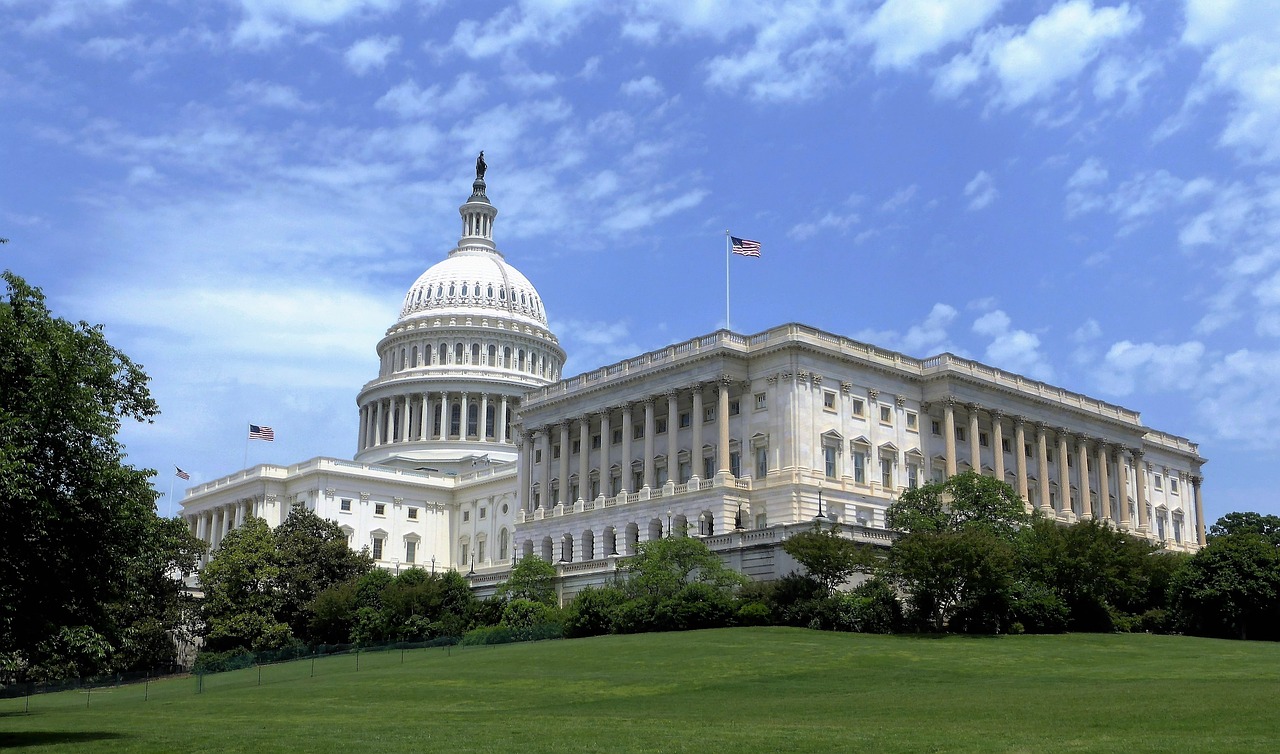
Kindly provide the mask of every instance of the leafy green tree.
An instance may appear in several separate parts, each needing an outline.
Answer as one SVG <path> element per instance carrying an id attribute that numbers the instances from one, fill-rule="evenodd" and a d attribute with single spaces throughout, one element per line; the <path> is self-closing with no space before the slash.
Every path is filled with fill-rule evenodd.
<path id="1" fill-rule="evenodd" d="M 551 606 L 558 603 L 555 585 L 556 572 L 554 566 L 541 558 L 533 555 L 529 555 L 522 558 L 512 570 L 507 581 L 499 589 L 499 594 L 509 600 L 523 599 Z"/>
<path id="2" fill-rule="evenodd" d="M 1202 549 L 1195 553 L 1174 578 L 1171 589 L 1179 621 L 1188 633 L 1229 638 L 1280 639 L 1280 549 L 1266 535 L 1247 530 L 1240 533 L 1219 533 Z"/>
<path id="3" fill-rule="evenodd" d="M 346 535 L 336 523 L 321 518 L 311 511 L 299 508 L 292 511 L 283 523 L 272 532 L 275 544 L 274 559 L 279 571 L 273 587 L 278 599 L 277 618 L 288 625 L 293 635 L 301 638 L 306 636 L 311 614 L 308 606 L 322 590 L 367 573 L 373 568 L 373 562 L 366 549 L 356 553 L 348 547 Z"/>
<path id="4" fill-rule="evenodd" d="M 574 599 L 566 609 L 564 623 L 566 637 L 573 638 L 608 634 L 616 632 L 617 614 L 618 610 L 627 600 L 626 593 L 615 587 L 586 587 L 576 595 Z"/>
<path id="5" fill-rule="evenodd" d="M 625 589 L 632 596 L 659 600 L 673 597 L 689 583 L 705 583 L 717 589 L 731 593 L 746 583 L 746 577 L 724 566 L 718 557 L 699 539 L 687 537 L 671 537 L 640 543 L 637 548 L 637 554 L 625 564 L 626 575 Z"/>
<path id="6" fill-rule="evenodd" d="M 205 648 L 214 652 L 245 648 L 257 651 L 279 648 L 289 643 L 293 636 L 288 624 L 279 618 L 283 611 L 283 601 L 276 587 L 281 572 L 275 556 L 276 548 L 275 538 L 265 520 L 250 516 L 242 526 L 232 530 L 223 538 L 219 548 L 199 575 L 205 596 L 201 609 L 206 623 Z"/>
<path id="7" fill-rule="evenodd" d="M 880 559 L 868 548 L 864 547 L 841 535 L 839 527 L 834 524 L 825 529 L 816 521 L 812 529 L 792 536 L 785 540 L 782 546 L 785 552 L 806 568 L 808 575 L 820 583 L 829 593 L 845 582 L 855 573 L 868 573 L 874 570 Z"/>
<path id="8" fill-rule="evenodd" d="M 158 413 L 141 367 L 107 342 L 101 327 L 52 317 L 42 293 L 16 275 L 5 271 L 6 292 L 0 300 L 0 667 L 23 678 L 97 673 L 153 660 L 157 653 L 154 637 L 173 627 L 174 602 L 137 598 L 140 589 L 153 587 L 168 595 L 177 589 L 178 573 L 194 546 L 190 537 L 169 537 L 156 516 L 149 472 L 128 466 L 116 437 L 123 419 L 148 421 Z M 177 569 L 158 579 L 155 563 L 172 561 Z"/>
<path id="9" fill-rule="evenodd" d="M 955 532 L 965 529 L 982 528 L 1003 539 L 1010 540 L 1018 529 L 1030 521 L 1023 502 L 1012 487 L 1005 482 L 970 471 L 953 476 L 942 482 L 934 482 L 905 492 L 886 510 L 887 527 L 906 533 Z"/>
<path id="10" fill-rule="evenodd" d="M 1262 537 L 1276 546 L 1280 546 L 1280 516 L 1250 512 L 1231 512 L 1221 517 L 1210 527 L 1209 538 L 1237 534 L 1252 533 Z"/>

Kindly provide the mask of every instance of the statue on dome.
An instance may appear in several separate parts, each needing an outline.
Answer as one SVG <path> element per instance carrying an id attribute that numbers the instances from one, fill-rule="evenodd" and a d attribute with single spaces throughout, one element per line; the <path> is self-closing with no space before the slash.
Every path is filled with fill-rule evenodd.
<path id="1" fill-rule="evenodd" d="M 487 169 L 487 165 L 484 158 L 484 151 L 481 150 L 476 162 L 476 174 L 477 180 L 483 180 Z"/>

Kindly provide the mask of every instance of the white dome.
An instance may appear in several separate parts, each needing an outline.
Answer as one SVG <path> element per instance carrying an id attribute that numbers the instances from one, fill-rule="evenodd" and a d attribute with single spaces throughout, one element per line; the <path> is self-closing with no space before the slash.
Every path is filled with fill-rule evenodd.
<path id="1" fill-rule="evenodd" d="M 400 320 L 428 316 L 483 316 L 487 314 L 514 319 L 547 328 L 547 320 L 540 297 L 529 280 L 492 250 L 462 248 L 451 252 L 449 257 L 426 270 L 417 280 L 406 295 L 400 316 Z"/>

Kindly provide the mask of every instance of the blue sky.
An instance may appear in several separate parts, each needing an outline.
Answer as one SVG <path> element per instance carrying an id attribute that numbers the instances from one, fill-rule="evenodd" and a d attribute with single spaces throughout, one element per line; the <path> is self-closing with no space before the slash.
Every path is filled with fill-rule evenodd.
<path id="1" fill-rule="evenodd" d="M 1234 0 L 1117 3 L 1109 0 L 867 0 L 863 1 L 533 0 L 511 5 L 421 0 L 0 0 L 0 237 L 0 263 L 44 289 L 58 315 L 103 323 L 111 340 L 145 366 L 163 413 L 154 424 L 124 428 L 131 463 L 160 470 L 155 487 L 167 493 L 175 463 L 201 482 L 241 468 L 248 421 L 275 426 L 278 441 L 249 448 L 249 462 L 286 462 L 354 452 L 357 388 L 376 373 L 375 346 L 413 280 L 456 242 L 476 151 L 486 149 L 499 248 L 538 286 L 574 373 L 724 326 L 723 230 L 764 242 L 762 259 L 734 259 L 732 328 L 750 333 L 795 320 L 920 356 L 947 350 L 1140 410 L 1147 424 L 1201 442 L 1209 520 L 1236 508 L 1280 513 L 1270 474 L 1280 456 L 1280 11 L 1280 2 Z"/>

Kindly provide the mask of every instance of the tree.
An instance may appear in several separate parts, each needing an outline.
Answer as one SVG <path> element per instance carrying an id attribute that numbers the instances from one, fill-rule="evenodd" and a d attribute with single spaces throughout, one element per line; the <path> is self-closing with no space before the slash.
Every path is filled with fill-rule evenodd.
<path id="1" fill-rule="evenodd" d="M 348 547 L 346 535 L 336 523 L 321 518 L 311 511 L 299 508 L 292 511 L 283 523 L 272 532 L 276 549 L 274 558 L 279 570 L 273 587 L 279 599 L 277 618 L 289 626 L 293 636 L 306 637 L 310 615 L 309 605 L 321 591 L 335 584 L 341 583 L 368 572 L 373 568 L 373 562 L 366 549 L 356 553 Z"/>
<path id="2" fill-rule="evenodd" d="M 556 572 L 554 566 L 541 558 L 533 555 L 527 555 L 520 560 L 512 570 L 507 581 L 499 589 L 499 594 L 509 600 L 524 599 L 554 607 L 557 603 L 555 584 Z"/>
<path id="3" fill-rule="evenodd" d="M 133 602 L 144 580 L 167 594 L 176 589 L 177 575 L 166 571 L 160 585 L 152 565 L 166 560 L 180 566 L 194 547 L 189 536 L 171 536 L 158 523 L 148 471 L 129 467 L 116 437 L 123 419 L 148 421 L 158 413 L 141 367 L 108 343 L 101 327 L 52 317 L 42 293 L 16 275 L 5 271 L 6 291 L 0 302 L 0 669 L 21 677 L 95 673 L 154 656 L 148 637 L 171 627 L 173 612 L 155 601 Z"/>
<path id="4" fill-rule="evenodd" d="M 1175 608 L 1180 622 L 1188 633 L 1229 638 L 1280 638 L 1280 549 L 1267 536 L 1250 530 L 1237 533 L 1219 533 L 1202 549 L 1198 551 L 1174 577 L 1172 586 Z"/>
<path id="5" fill-rule="evenodd" d="M 954 532 L 964 529 L 983 528 L 1003 539 L 1011 539 L 1018 529 L 1030 521 L 1023 502 L 1012 487 L 1005 482 L 970 471 L 953 476 L 942 482 L 934 482 L 905 492 L 886 511 L 886 523 L 889 528 L 908 533 L 919 533 L 949 531 Z"/>
<path id="6" fill-rule="evenodd" d="M 1210 528 L 1209 538 L 1248 533 L 1257 534 L 1276 546 L 1280 546 L 1280 516 L 1262 514 L 1254 512 L 1230 512 L 1217 520 Z"/>
<path id="7" fill-rule="evenodd" d="M 200 577 L 205 596 L 201 611 L 206 622 L 205 647 L 209 652 L 243 648 L 259 651 L 278 648 L 286 645 L 294 638 L 288 624 L 280 619 L 283 603 L 276 587 L 281 572 L 275 556 L 275 539 L 265 520 L 250 516 L 242 526 L 232 530 L 224 537 L 218 550 L 202 571 Z"/>
<path id="8" fill-rule="evenodd" d="M 846 581 L 855 573 L 872 571 L 879 560 L 871 551 L 842 536 L 838 527 L 834 524 L 825 529 L 816 521 L 812 530 L 795 535 L 785 540 L 782 546 L 785 552 L 805 567 L 809 575 L 821 584 L 830 592 Z"/>
<path id="9" fill-rule="evenodd" d="M 647 541 L 638 545 L 637 554 L 626 563 L 625 570 L 628 575 L 625 588 L 633 597 L 646 597 L 659 600 L 673 597 L 688 584 L 697 582 L 708 584 L 719 590 L 731 592 L 746 583 L 746 577 L 724 566 L 720 560 L 702 541 L 695 538 L 679 536 Z"/>

